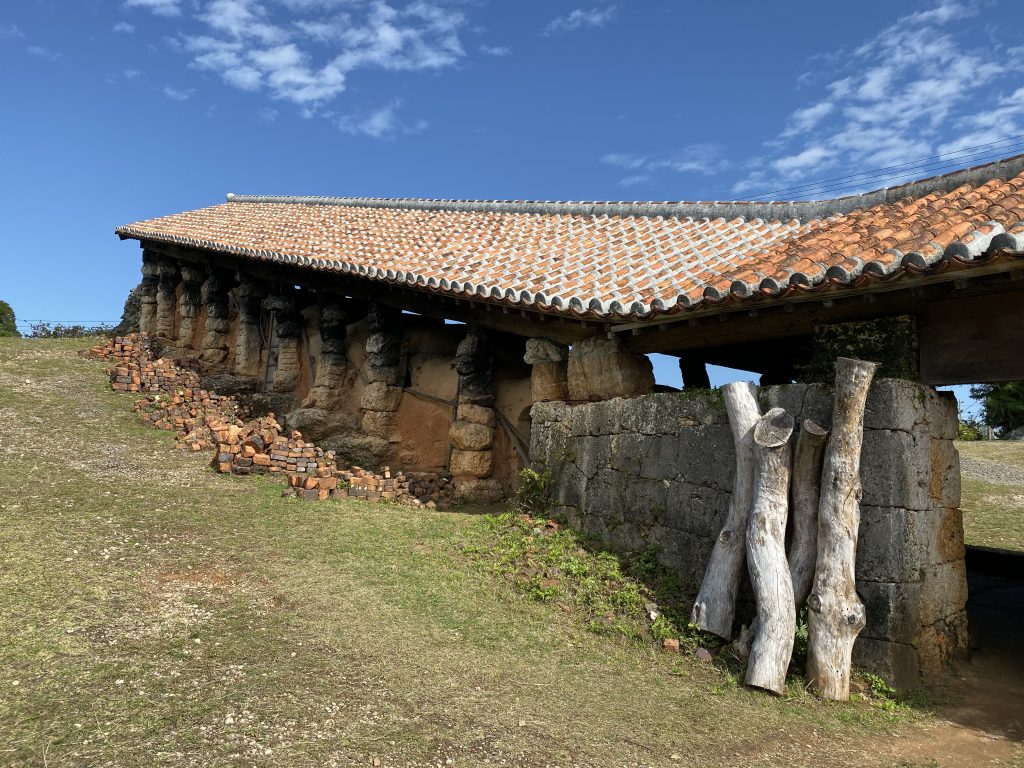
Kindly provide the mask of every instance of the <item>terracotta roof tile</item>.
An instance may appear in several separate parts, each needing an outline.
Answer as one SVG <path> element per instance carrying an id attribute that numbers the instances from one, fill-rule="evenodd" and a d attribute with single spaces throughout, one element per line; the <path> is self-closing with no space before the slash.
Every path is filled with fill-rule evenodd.
<path id="1" fill-rule="evenodd" d="M 637 319 L 713 302 L 784 298 L 790 292 L 827 286 L 839 290 L 869 278 L 895 279 L 904 271 L 940 270 L 946 262 L 969 265 L 992 253 L 1024 254 L 1024 155 L 996 163 L 861 196 L 803 203 L 560 203 L 255 197 L 231 196 L 225 204 L 139 222 L 116 230 L 123 237 L 178 244 L 417 287 L 429 291 L 585 316 Z"/>

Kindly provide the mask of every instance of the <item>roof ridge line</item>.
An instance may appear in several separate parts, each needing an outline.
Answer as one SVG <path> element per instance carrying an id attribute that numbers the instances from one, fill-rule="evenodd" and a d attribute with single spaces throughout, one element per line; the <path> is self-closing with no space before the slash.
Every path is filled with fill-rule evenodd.
<path id="1" fill-rule="evenodd" d="M 415 210 L 498 213 L 559 214 L 583 216 L 632 216 L 703 219 L 758 219 L 777 221 L 817 219 L 892 202 L 908 197 L 920 197 L 937 191 L 946 192 L 963 185 L 997 178 L 1014 176 L 1024 171 L 1024 153 L 992 162 L 862 194 L 822 200 L 762 202 L 750 201 L 707 201 L 681 202 L 470 200 L 415 198 L 370 198 L 317 196 L 227 195 L 227 202 L 314 205 Z"/>

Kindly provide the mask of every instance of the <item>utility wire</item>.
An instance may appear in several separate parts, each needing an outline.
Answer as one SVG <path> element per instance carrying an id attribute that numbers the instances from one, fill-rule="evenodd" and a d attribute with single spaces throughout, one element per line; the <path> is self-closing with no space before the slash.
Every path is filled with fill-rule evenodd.
<path id="1" fill-rule="evenodd" d="M 995 141 L 962 148 L 953 152 L 938 154 L 875 169 L 868 170 L 811 183 L 785 188 L 780 191 L 786 191 L 824 184 L 857 177 L 877 175 L 885 175 L 889 172 L 908 167 L 939 162 L 959 162 L 972 155 L 996 152 L 1004 152 L 1011 147 L 1004 147 L 992 148 L 1000 144 L 1020 144 L 1024 138 L 1024 134 L 1019 134 Z M 957 155 L 966 155 L 957 159 Z M 991 149 L 982 149 L 987 147 Z"/>
<path id="2" fill-rule="evenodd" d="M 963 148 L 955 152 L 929 156 L 897 164 L 775 190 L 755 196 L 754 200 L 777 200 L 779 195 L 797 195 L 802 196 L 857 188 L 869 183 L 880 184 L 885 181 L 917 176 L 922 172 L 950 170 L 956 170 L 966 162 L 999 160 L 1011 151 L 1024 150 L 1024 133 L 995 141 Z"/>

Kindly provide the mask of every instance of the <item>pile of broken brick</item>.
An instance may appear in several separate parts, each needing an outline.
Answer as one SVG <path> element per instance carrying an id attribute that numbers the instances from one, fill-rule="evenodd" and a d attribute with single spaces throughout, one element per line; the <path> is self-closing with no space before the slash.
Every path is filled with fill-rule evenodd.
<path id="1" fill-rule="evenodd" d="M 455 491 L 449 477 L 435 473 L 392 472 L 385 466 L 379 473 L 342 463 L 333 451 L 326 451 L 303 439 L 299 431 L 286 432 L 272 412 L 255 418 L 250 408 L 233 396 L 222 396 L 201 387 L 199 374 L 170 358 L 154 358 L 152 341 L 145 333 L 113 338 L 88 350 L 88 356 L 114 363 L 107 369 L 114 391 L 147 394 L 132 406 L 144 424 L 176 433 L 178 448 L 195 452 L 217 449 L 211 464 L 218 472 L 239 475 L 259 474 L 279 478 L 286 483 L 284 495 L 310 500 L 350 498 L 444 509 L 451 505 Z"/>

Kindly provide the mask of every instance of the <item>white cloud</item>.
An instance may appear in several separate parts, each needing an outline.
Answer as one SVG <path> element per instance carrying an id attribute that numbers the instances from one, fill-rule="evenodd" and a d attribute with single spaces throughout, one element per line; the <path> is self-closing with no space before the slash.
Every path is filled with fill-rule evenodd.
<path id="1" fill-rule="evenodd" d="M 280 43 L 288 37 L 285 30 L 267 21 L 267 12 L 263 6 L 253 0 L 211 0 L 205 12 L 199 15 L 199 19 L 216 31 L 227 34 L 231 38 L 237 40 L 245 38 L 254 39 L 266 44 Z"/>
<path id="2" fill-rule="evenodd" d="M 617 11 L 616 6 L 610 4 L 609 6 L 586 9 L 576 9 L 567 14 L 555 18 L 544 27 L 542 33 L 547 36 L 574 31 L 586 27 L 602 27 L 614 19 Z"/>
<path id="3" fill-rule="evenodd" d="M 424 121 L 418 121 L 411 125 L 404 123 L 397 114 L 401 106 L 401 100 L 395 100 L 384 106 L 375 110 L 357 114 L 343 115 L 338 121 L 338 126 L 343 132 L 355 135 L 360 135 L 376 138 L 387 138 L 400 133 L 411 134 L 424 130 L 429 125 Z"/>
<path id="4" fill-rule="evenodd" d="M 112 27 L 112 31 L 116 33 L 131 34 L 135 32 L 135 26 L 129 23 L 125 22 L 118 22 Z"/>
<path id="5" fill-rule="evenodd" d="M 11 23 L 6 25 L 0 25 L 0 38 L 24 39 L 26 36 L 16 24 Z"/>
<path id="6" fill-rule="evenodd" d="M 805 108 L 799 109 L 793 112 L 790 119 L 790 124 L 783 135 L 788 136 L 806 132 L 815 127 L 821 120 L 834 111 L 835 106 L 831 101 L 825 100 Z"/>
<path id="7" fill-rule="evenodd" d="M 966 27 L 962 20 L 977 15 L 982 0 L 938 0 L 929 8 L 903 16 L 851 50 L 831 52 L 814 57 L 821 65 L 815 76 L 825 82 L 824 93 L 807 106 L 793 110 L 782 133 L 766 144 L 768 155 L 747 161 L 748 174 L 733 186 L 733 193 L 767 192 L 811 180 L 828 170 L 880 168 L 1024 133 L 1024 92 L 1020 98 L 993 96 L 993 88 L 1004 78 L 1017 78 L 1023 54 L 995 44 Z M 839 191 L 846 195 L 880 184 L 870 181 Z M 797 88 L 809 89 L 807 77 L 800 75 Z M 790 190 L 798 196 L 811 187 Z M 835 192 L 822 188 L 823 197 Z"/>
<path id="8" fill-rule="evenodd" d="M 792 177 L 801 175 L 809 168 L 819 169 L 826 166 L 828 160 L 835 156 L 835 152 L 821 146 L 811 146 L 794 155 L 785 156 L 771 162 L 771 166 L 785 177 Z"/>
<path id="9" fill-rule="evenodd" d="M 157 15 L 168 17 L 177 16 L 181 15 L 181 10 L 179 0 L 125 0 L 125 6 L 130 8 L 135 7 L 148 10 Z"/>
<path id="10" fill-rule="evenodd" d="M 622 168 L 627 169 L 636 169 L 644 167 L 648 161 L 646 157 L 625 153 L 610 153 L 605 155 L 601 158 L 602 162 Z"/>
<path id="11" fill-rule="evenodd" d="M 162 90 L 163 95 L 168 99 L 179 102 L 187 101 L 194 94 L 194 89 L 182 89 L 169 86 L 165 86 Z"/>
<path id="12" fill-rule="evenodd" d="M 139 78 L 142 74 L 141 70 L 133 69 L 125 69 L 122 73 L 125 79 L 132 80 Z"/>
<path id="13" fill-rule="evenodd" d="M 435 70 L 453 66 L 466 55 L 459 36 L 466 23 L 465 15 L 442 4 L 448 0 L 416 0 L 395 8 L 386 0 L 211 0 L 195 18 L 203 25 L 202 33 L 182 35 L 177 46 L 191 55 L 193 68 L 216 73 L 226 84 L 246 91 L 266 91 L 273 99 L 297 104 L 307 116 L 320 111 L 346 89 L 349 73 L 364 69 L 399 71 Z M 271 8 L 272 3 L 282 4 L 289 10 L 304 14 L 304 18 L 290 19 Z M 502 55 L 497 48 L 490 55 Z"/>
<path id="14" fill-rule="evenodd" d="M 693 144 L 673 153 L 659 156 L 650 156 L 627 153 L 608 153 L 600 159 L 604 163 L 621 169 L 634 172 L 621 179 L 619 185 L 630 186 L 651 180 L 658 171 L 668 170 L 678 173 L 698 174 L 706 176 L 716 174 L 727 168 L 729 164 L 722 156 L 722 148 L 715 144 Z"/>
<path id="15" fill-rule="evenodd" d="M 51 61 L 56 61 L 61 58 L 61 54 L 44 47 L 36 45 L 28 45 L 26 48 L 27 52 L 33 56 Z"/>
<path id="16" fill-rule="evenodd" d="M 258 116 L 261 121 L 265 123 L 271 123 L 277 120 L 279 116 L 279 111 L 271 108 L 264 107 L 259 110 Z"/>
<path id="17" fill-rule="evenodd" d="M 480 52 L 486 55 L 498 57 L 505 57 L 511 54 L 510 48 L 503 46 L 495 46 L 481 45 L 479 48 Z"/>
<path id="18" fill-rule="evenodd" d="M 651 181 L 652 177 L 646 174 L 637 174 L 624 177 L 617 183 L 621 186 L 630 187 L 642 184 Z"/>

